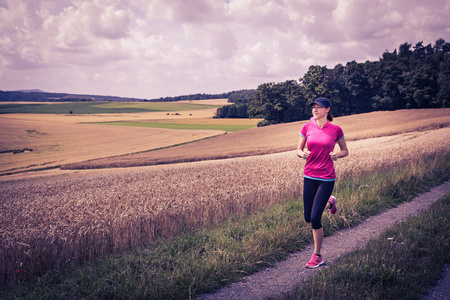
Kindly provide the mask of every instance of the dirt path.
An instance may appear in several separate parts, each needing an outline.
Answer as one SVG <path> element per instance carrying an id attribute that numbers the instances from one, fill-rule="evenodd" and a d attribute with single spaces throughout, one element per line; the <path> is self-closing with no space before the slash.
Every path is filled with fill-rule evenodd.
<path id="1" fill-rule="evenodd" d="M 322 253 L 328 265 L 334 263 L 342 256 L 352 251 L 365 247 L 368 241 L 377 237 L 383 232 L 389 228 L 411 216 L 416 215 L 421 211 L 426 210 L 430 205 L 438 200 L 445 194 L 450 192 L 450 180 L 443 184 L 433 188 L 428 192 L 416 197 L 410 202 L 402 204 L 395 208 L 386 211 L 376 216 L 371 217 L 356 227 L 339 231 L 332 236 L 326 237 L 324 240 Z M 296 284 L 303 282 L 309 278 L 317 269 L 310 270 L 305 268 L 304 265 L 309 259 L 313 249 L 312 244 L 303 250 L 290 255 L 286 260 L 278 263 L 274 267 L 262 270 L 250 276 L 245 277 L 242 281 L 232 284 L 214 293 L 201 296 L 198 300 L 228 299 L 226 300 L 237 299 L 241 300 L 248 299 L 264 299 L 270 296 L 278 296 L 285 292 L 291 291 Z"/>

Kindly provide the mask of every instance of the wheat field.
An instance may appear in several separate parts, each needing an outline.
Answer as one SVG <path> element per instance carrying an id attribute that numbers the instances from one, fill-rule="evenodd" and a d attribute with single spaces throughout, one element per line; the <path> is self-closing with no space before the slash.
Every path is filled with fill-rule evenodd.
<path id="1" fill-rule="evenodd" d="M 0 263 L 1 285 L 17 281 L 19 274 L 39 276 L 49 269 L 64 269 L 68 265 L 79 264 L 105 254 L 115 253 L 141 245 L 161 237 L 170 237 L 181 231 L 199 226 L 216 224 L 231 215 L 256 211 L 285 200 L 300 196 L 302 191 L 302 169 L 304 161 L 296 157 L 295 152 L 291 150 L 273 154 L 179 164 L 121 169 L 73 171 L 56 176 L 18 180 L 3 181 L 0 190 L 2 197 L 0 205 Z M 335 163 L 339 176 L 356 176 L 360 173 L 379 170 L 429 157 L 449 154 L 450 148 L 450 130 L 447 117 L 438 116 L 440 121 L 422 121 L 424 128 L 445 128 L 409 132 L 380 137 L 389 129 L 387 123 L 366 133 L 368 138 L 348 142 L 350 156 Z M 368 124 L 362 115 L 347 117 L 347 124 Z M 295 145 L 298 137 L 298 131 L 290 136 L 290 145 Z M 276 139 L 268 126 L 265 140 Z M 344 127 L 345 136 L 352 136 L 351 130 Z M 392 134 L 400 130 L 394 122 Z M 345 122 L 337 117 L 336 124 Z M 243 146 L 236 142 L 233 147 Z"/>
<path id="2" fill-rule="evenodd" d="M 296 147 L 298 140 L 298 134 L 305 121 L 263 127 L 255 128 L 219 136 L 213 139 L 202 140 L 194 144 L 188 144 L 176 147 L 143 153 L 84 161 L 63 165 L 62 169 L 82 169 L 138 166 L 197 161 L 211 159 L 239 157 L 245 156 L 267 154 L 287 151 Z M 384 112 L 376 112 L 335 118 L 333 123 L 342 127 L 347 141 L 351 141 L 368 138 L 387 136 L 401 133 L 446 127 L 450 125 L 450 108 L 444 109 L 433 109 L 403 110 Z"/>
<path id="3" fill-rule="evenodd" d="M 10 174 L 39 169 L 53 168 L 65 164 L 107 157 L 113 157 L 178 145 L 224 134 L 224 130 L 176 130 L 170 129 L 99 125 L 94 123 L 103 122 L 155 122 L 201 124 L 257 125 L 258 120 L 245 119 L 221 120 L 211 118 L 217 109 L 212 109 L 184 111 L 177 115 L 171 112 L 122 113 L 112 114 L 61 115 L 51 114 L 0 114 L 0 175 Z M 201 102 L 200 104 L 222 105 L 226 104 L 227 98 L 218 100 Z M 192 101 L 187 103 L 193 104 L 198 102 Z"/>

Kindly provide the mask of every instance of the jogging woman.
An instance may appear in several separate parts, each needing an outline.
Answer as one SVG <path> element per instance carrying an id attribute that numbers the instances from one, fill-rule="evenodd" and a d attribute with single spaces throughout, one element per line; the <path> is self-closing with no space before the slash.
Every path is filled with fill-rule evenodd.
<path id="1" fill-rule="evenodd" d="M 296 153 L 298 157 L 305 159 L 306 163 L 304 169 L 304 187 L 303 191 L 304 209 L 304 215 L 306 222 L 311 223 L 314 241 L 314 252 L 310 260 L 305 267 L 308 268 L 315 268 L 325 263 L 321 254 L 321 250 L 323 239 L 323 230 L 321 220 L 323 212 L 326 207 L 333 214 L 337 213 L 336 198 L 331 196 L 335 181 L 336 176 L 335 174 L 334 163 L 338 158 L 342 158 L 348 155 L 348 151 L 343 132 L 340 127 L 330 123 L 333 119 L 330 112 L 331 104 L 328 98 L 318 98 L 311 104 L 313 116 L 310 123 L 305 124 L 301 130 L 300 137 Z M 341 150 L 335 154 L 334 150 L 336 142 Z M 306 144 L 308 149 L 304 149 Z"/>

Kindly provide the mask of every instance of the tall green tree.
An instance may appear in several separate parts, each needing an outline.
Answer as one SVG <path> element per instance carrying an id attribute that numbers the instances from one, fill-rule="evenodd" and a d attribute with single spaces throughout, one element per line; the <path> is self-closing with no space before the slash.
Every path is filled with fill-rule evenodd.
<path id="1" fill-rule="evenodd" d="M 382 57 L 381 61 L 382 75 L 382 82 L 380 94 L 380 100 L 379 104 L 377 108 L 384 110 L 392 110 L 396 109 L 401 106 L 401 97 L 399 87 L 403 84 L 402 79 L 402 70 L 401 66 L 398 62 L 396 49 L 393 53 L 385 52 Z"/>
<path id="2" fill-rule="evenodd" d="M 350 92 L 346 87 L 344 78 L 345 68 L 342 64 L 338 64 L 332 69 L 326 69 L 325 75 L 326 85 L 328 89 L 326 95 L 332 103 L 332 114 L 335 116 L 341 116 L 346 114 Z"/>
<path id="3" fill-rule="evenodd" d="M 265 125 L 274 124 L 279 123 L 282 118 L 286 104 L 283 98 L 283 91 L 279 88 L 279 84 L 273 83 L 266 83 L 259 85 L 256 91 L 254 99 L 249 105 L 249 114 L 250 118 L 256 118 L 261 117 L 265 119 Z"/>
<path id="4" fill-rule="evenodd" d="M 307 104 L 307 100 L 304 96 L 304 91 L 302 87 L 294 80 L 290 80 L 283 83 L 284 94 L 287 104 L 287 109 L 284 110 L 284 122 L 291 122 L 296 121 L 303 120 L 308 118 L 310 114 L 310 110 Z"/>
<path id="5" fill-rule="evenodd" d="M 431 64 L 423 64 L 417 68 L 413 77 L 411 84 L 414 90 L 413 97 L 415 103 L 415 107 L 418 108 L 437 107 L 437 93 L 439 89 L 437 77 L 438 73 L 433 69 Z"/>
<path id="6" fill-rule="evenodd" d="M 316 98 L 321 97 L 326 97 L 329 90 L 328 85 L 328 81 L 326 80 L 326 76 L 327 66 L 322 66 L 316 65 L 314 66 L 310 66 L 308 70 L 300 80 L 300 84 L 304 89 L 304 95 L 309 103 L 313 102 Z"/>
<path id="7" fill-rule="evenodd" d="M 382 85 L 382 72 L 381 63 L 378 61 L 367 61 L 364 63 L 364 67 L 365 73 L 367 78 L 368 86 L 369 102 L 367 106 L 368 111 L 376 110 L 379 106 L 381 102 L 381 95 L 380 93 Z"/>
<path id="8" fill-rule="evenodd" d="M 450 107 L 450 53 L 448 52 L 443 56 L 443 60 L 440 64 L 440 70 L 438 78 L 438 81 L 439 91 L 437 96 L 438 106 L 443 107 Z"/>
<path id="9" fill-rule="evenodd" d="M 364 112 L 370 111 L 370 91 L 369 93 L 370 86 L 364 69 L 364 65 L 356 62 L 355 60 L 351 62 L 347 63 L 343 76 L 346 89 L 349 91 L 347 95 L 346 107 L 346 114 L 358 114 Z"/>
<path id="10" fill-rule="evenodd" d="M 262 117 L 265 121 L 258 125 L 267 125 L 301 120 L 306 118 L 306 100 L 303 95 L 302 89 L 297 82 L 293 80 L 289 80 L 282 83 L 269 83 L 261 84 L 256 91 L 254 100 L 249 103 L 249 116 L 252 118 Z"/>

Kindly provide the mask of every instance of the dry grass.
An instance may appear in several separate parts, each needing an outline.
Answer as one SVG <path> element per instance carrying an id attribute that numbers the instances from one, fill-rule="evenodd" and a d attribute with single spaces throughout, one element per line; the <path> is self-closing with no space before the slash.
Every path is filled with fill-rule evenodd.
<path id="1" fill-rule="evenodd" d="M 55 177 L 45 179 L 4 182 L 0 188 L 2 199 L 0 206 L 0 227 L 1 245 L 0 250 L 1 284 L 17 281 L 22 274 L 38 275 L 49 269 L 64 269 L 67 264 L 78 264 L 98 256 L 132 248 L 160 237 L 169 237 L 181 231 L 203 224 L 214 224 L 234 214 L 258 210 L 289 198 L 301 195 L 303 161 L 296 157 L 293 151 L 269 155 L 156 167 L 133 168 L 117 172 L 79 171 L 78 175 Z M 408 133 L 392 136 L 349 142 L 350 156 L 337 162 L 336 167 L 340 176 L 356 175 L 360 172 L 370 171 L 421 159 L 425 156 L 443 154 L 450 152 L 450 127 L 436 130 Z"/>
<path id="2" fill-rule="evenodd" d="M 0 174 L 42 168 L 58 166 L 62 164 L 98 158 L 125 154 L 174 145 L 222 134 L 222 131 L 202 130 L 187 130 L 183 131 L 164 129 L 93 125 L 95 124 L 78 124 L 65 122 L 43 121 L 38 122 L 22 119 L 14 119 L 0 118 L 0 125 L 2 129 L 0 133 L 1 150 L 32 149 L 32 152 L 16 153 L 1 153 Z"/>
<path id="3" fill-rule="evenodd" d="M 205 140 L 194 143 L 172 148 L 123 156 L 112 157 L 64 165 L 62 169 L 81 169 L 138 166 L 184 162 L 267 154 L 287 151 L 296 148 L 298 134 L 302 125 L 307 121 L 303 121 L 260 128 L 256 128 L 220 136 L 213 139 Z M 441 109 L 400 110 L 391 112 L 377 112 L 336 118 L 333 123 L 342 127 L 347 141 L 351 141 L 366 138 L 385 136 L 414 131 L 447 127 L 450 123 L 450 109 Z"/>

